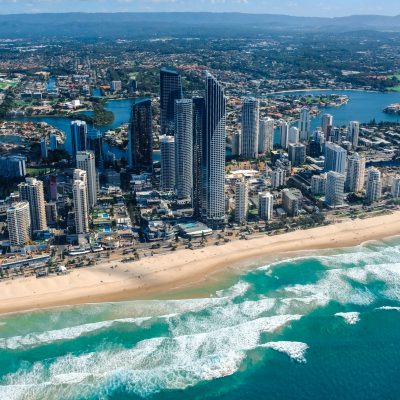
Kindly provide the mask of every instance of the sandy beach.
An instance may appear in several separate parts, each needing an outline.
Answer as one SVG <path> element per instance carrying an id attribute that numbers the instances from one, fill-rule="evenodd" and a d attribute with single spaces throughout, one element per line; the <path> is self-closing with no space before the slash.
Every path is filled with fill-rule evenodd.
<path id="1" fill-rule="evenodd" d="M 237 271 L 265 264 L 269 260 L 277 260 L 307 250 L 330 249 L 357 245 L 370 240 L 378 240 L 400 234 L 400 210 L 392 214 L 361 220 L 350 220 L 335 224 L 308 230 L 299 230 L 281 235 L 256 237 L 250 240 L 236 240 L 221 246 L 210 245 L 204 248 L 193 250 L 180 250 L 163 255 L 144 258 L 139 261 L 130 263 L 114 262 L 105 262 L 90 268 L 77 269 L 64 276 L 52 276 L 42 279 L 32 277 L 0 282 L 0 313 L 6 313 L 58 306 L 86 303 L 162 297 L 179 289 L 199 287 L 204 284 L 206 279 L 214 274 Z"/>

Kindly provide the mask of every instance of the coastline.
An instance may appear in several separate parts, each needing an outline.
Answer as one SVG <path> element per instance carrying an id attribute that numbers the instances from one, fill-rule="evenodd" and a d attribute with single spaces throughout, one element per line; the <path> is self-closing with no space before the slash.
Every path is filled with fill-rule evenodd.
<path id="1" fill-rule="evenodd" d="M 262 236 L 248 240 L 236 240 L 221 246 L 210 245 L 204 248 L 192 250 L 180 250 L 157 256 L 144 258 L 139 261 L 126 264 L 119 261 L 105 262 L 90 268 L 72 270 L 68 275 L 50 277 L 39 279 L 32 277 L 0 282 L 0 314 L 79 304 L 144 299 L 157 299 L 175 295 L 184 289 L 200 289 L 213 277 L 233 275 L 264 264 L 291 257 L 305 251 L 312 251 L 351 247 L 373 240 L 380 240 L 400 234 L 400 210 L 391 214 L 360 220 L 347 220 L 343 222 L 307 230 L 299 230 L 276 236 Z"/>

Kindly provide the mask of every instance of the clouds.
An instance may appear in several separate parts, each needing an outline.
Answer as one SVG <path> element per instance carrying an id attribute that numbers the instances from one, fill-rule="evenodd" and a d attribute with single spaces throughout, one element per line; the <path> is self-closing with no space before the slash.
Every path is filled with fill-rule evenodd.
<path id="1" fill-rule="evenodd" d="M 229 12 L 267 13 L 309 16 L 339 16 L 355 14 L 375 14 L 396 15 L 400 14 L 400 0 L 387 0 L 379 2 L 375 0 L 337 0 L 333 1 L 321 0 L 234 0 L 0 0 L 0 13 L 62 12 L 141 12 L 194 11 Z"/>

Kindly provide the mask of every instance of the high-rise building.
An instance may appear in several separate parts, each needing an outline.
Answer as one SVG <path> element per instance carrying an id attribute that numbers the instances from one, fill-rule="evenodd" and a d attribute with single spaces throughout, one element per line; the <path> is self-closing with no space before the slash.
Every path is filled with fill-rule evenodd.
<path id="1" fill-rule="evenodd" d="M 331 137 L 333 142 L 340 145 L 342 141 L 342 134 L 340 128 L 336 127 L 334 127 L 331 132 Z"/>
<path id="2" fill-rule="evenodd" d="M 347 165 L 346 188 L 350 192 L 359 192 L 363 190 L 365 179 L 365 164 L 366 162 L 365 157 L 360 156 L 360 155 L 356 153 L 348 157 Z"/>
<path id="3" fill-rule="evenodd" d="M 176 194 L 179 199 L 191 199 L 193 192 L 193 104 L 191 99 L 181 99 L 175 101 L 175 167 L 176 173 L 175 178 Z"/>
<path id="4" fill-rule="evenodd" d="M 329 142 L 325 144 L 325 172 L 333 171 L 337 172 L 345 176 L 346 171 L 346 167 L 347 151 L 339 145 Z"/>
<path id="5" fill-rule="evenodd" d="M 297 189 L 283 189 L 282 192 L 282 204 L 284 209 L 289 216 L 292 217 L 298 216 L 302 207 L 303 197 L 301 191 Z"/>
<path id="6" fill-rule="evenodd" d="M 270 192 L 266 192 L 264 193 L 259 193 L 259 218 L 266 221 L 270 221 L 272 219 L 273 215 L 273 196 Z"/>
<path id="7" fill-rule="evenodd" d="M 57 135 L 53 133 L 52 132 L 49 136 L 49 147 L 51 151 L 57 150 L 58 148 L 58 144 Z"/>
<path id="8" fill-rule="evenodd" d="M 333 127 L 333 116 L 330 114 L 325 114 L 322 116 L 321 123 L 321 127 L 326 141 L 328 141 Z"/>
<path id="9" fill-rule="evenodd" d="M 42 138 L 40 142 L 40 146 L 41 156 L 42 159 L 47 159 L 48 157 L 48 148 L 46 138 Z"/>
<path id="10" fill-rule="evenodd" d="M 74 179 L 72 189 L 73 193 L 73 197 L 75 217 L 75 224 L 76 234 L 81 235 L 89 233 L 89 211 L 88 197 L 87 180 L 87 176 L 86 171 L 78 169 L 74 169 Z"/>
<path id="11" fill-rule="evenodd" d="M 216 227 L 224 223 L 225 215 L 225 149 L 226 135 L 226 100 L 222 86 L 209 72 L 206 72 L 205 109 L 206 113 L 205 120 L 205 133 L 202 145 L 202 192 L 203 196 L 202 203 L 204 211 L 202 216 L 211 226 Z"/>
<path id="12" fill-rule="evenodd" d="M 57 220 L 57 214 L 58 216 L 57 210 L 57 206 L 56 202 L 48 202 L 50 203 L 46 203 L 45 207 L 46 215 L 46 220 L 48 225 L 52 226 L 56 224 Z"/>
<path id="13" fill-rule="evenodd" d="M 97 203 L 97 197 L 98 189 L 97 180 L 98 182 L 95 161 L 95 154 L 91 151 L 78 151 L 76 157 L 76 165 L 77 169 L 86 171 L 87 182 L 88 194 L 88 202 L 89 208 L 93 208 Z"/>
<path id="14" fill-rule="evenodd" d="M 47 226 L 45 208 L 45 202 L 44 195 L 43 182 L 38 180 L 35 178 L 27 178 L 26 181 L 18 185 L 19 189 L 20 200 L 29 202 L 31 221 L 31 225 L 32 231 L 46 230 Z"/>
<path id="15" fill-rule="evenodd" d="M 159 137 L 160 142 L 161 164 L 161 189 L 165 191 L 175 190 L 175 141 L 173 136 L 164 135 Z"/>
<path id="16" fill-rule="evenodd" d="M 248 185 L 246 180 L 243 178 L 237 180 L 235 186 L 235 222 L 239 223 L 243 223 L 247 220 L 248 206 Z"/>
<path id="17" fill-rule="evenodd" d="M 310 136 L 311 128 L 311 119 L 309 111 L 309 109 L 305 107 L 301 109 L 299 122 L 300 140 L 303 141 L 308 141 Z"/>
<path id="18" fill-rule="evenodd" d="M 202 158 L 203 156 L 203 146 L 205 134 L 206 115 L 205 104 L 205 99 L 202 97 L 195 97 L 192 99 L 193 103 L 193 202 L 192 200 L 194 213 L 193 214 L 194 218 L 201 219 L 203 207 L 202 202 L 204 198 L 203 194 L 202 177 L 204 172 L 202 168 L 203 164 Z"/>
<path id="19" fill-rule="evenodd" d="M 325 195 L 326 191 L 326 187 L 327 175 L 325 172 L 324 174 L 318 175 L 313 175 L 311 179 L 311 193 L 314 195 Z"/>
<path id="20" fill-rule="evenodd" d="M 94 154 L 96 163 L 96 167 L 101 167 L 103 164 L 103 148 L 102 150 L 103 144 L 102 134 L 99 130 L 95 129 L 90 129 L 88 133 L 88 147 L 87 145 L 88 150 L 91 150 Z"/>
<path id="21" fill-rule="evenodd" d="M 132 107 L 131 116 L 128 133 L 128 150 L 129 166 L 137 171 L 146 170 L 152 170 L 153 166 L 153 146 L 152 123 L 152 105 L 150 99 L 143 99 L 137 101 Z"/>
<path id="22" fill-rule="evenodd" d="M 274 169 L 271 174 L 271 188 L 274 189 L 272 190 L 277 189 L 285 185 L 286 170 L 279 168 L 276 169 Z"/>
<path id="23" fill-rule="evenodd" d="M 357 121 L 351 121 L 349 125 L 348 130 L 347 140 L 351 143 L 353 148 L 359 147 L 358 146 L 359 137 L 360 127 L 360 123 Z"/>
<path id="24" fill-rule="evenodd" d="M 293 144 L 289 144 L 288 149 L 289 160 L 290 160 L 293 166 L 297 166 L 302 165 L 305 163 L 306 159 L 306 146 L 303 144 L 299 143 L 295 143 Z"/>
<path id="25" fill-rule="evenodd" d="M 43 181 L 44 186 L 45 198 L 46 201 L 57 201 L 58 195 L 58 191 L 57 176 L 53 175 L 48 175 L 47 177 L 46 175 L 44 182 Z"/>
<path id="26" fill-rule="evenodd" d="M 243 101 L 242 110 L 242 145 L 241 156 L 246 159 L 253 159 L 257 158 L 258 152 L 259 123 L 259 103 L 257 99 L 253 98 L 248 98 Z"/>
<path id="27" fill-rule="evenodd" d="M 160 126 L 162 135 L 169 134 L 173 134 L 174 126 L 174 113 L 175 101 L 183 98 L 182 83 L 180 74 L 175 70 L 169 67 L 165 67 L 160 70 Z"/>
<path id="28" fill-rule="evenodd" d="M 398 175 L 394 177 L 392 181 L 391 194 L 393 198 L 399 198 L 400 196 L 400 176 Z"/>
<path id="29" fill-rule="evenodd" d="M 297 144 L 299 141 L 299 129 L 296 127 L 290 127 L 288 137 L 288 144 Z"/>
<path id="30" fill-rule="evenodd" d="M 234 133 L 232 139 L 232 156 L 237 157 L 241 155 L 242 139 L 242 132 L 238 131 Z"/>
<path id="31" fill-rule="evenodd" d="M 121 91 L 122 87 L 122 82 L 118 80 L 119 81 L 112 81 L 110 87 L 111 91 L 115 93 L 116 92 Z"/>
<path id="32" fill-rule="evenodd" d="M 268 117 L 262 119 L 259 124 L 259 129 L 258 152 L 262 154 L 268 153 L 273 150 L 274 140 L 274 120 Z"/>
<path id="33" fill-rule="evenodd" d="M 343 205 L 344 199 L 344 192 L 345 176 L 342 174 L 334 171 L 330 171 L 327 173 L 325 203 L 330 207 L 335 207 Z"/>
<path id="34" fill-rule="evenodd" d="M 368 173 L 366 187 L 366 198 L 369 202 L 373 202 L 379 200 L 382 196 L 382 184 L 381 173 L 377 168 L 373 167 L 372 167 L 368 169 Z"/>
<path id="35" fill-rule="evenodd" d="M 288 145 L 289 133 L 289 124 L 286 122 L 282 122 L 280 125 L 280 144 L 281 148 L 286 149 L 287 149 Z"/>
<path id="36" fill-rule="evenodd" d="M 18 155 L 9 155 L 0 157 L 0 176 L 10 178 L 18 178 L 25 177 L 26 173 L 26 157 Z"/>
<path id="37" fill-rule="evenodd" d="M 72 157 L 75 161 L 76 153 L 79 151 L 83 151 L 87 149 L 87 141 L 88 129 L 87 125 L 85 121 L 76 120 L 71 122 L 70 129 L 67 134 L 65 145 L 65 149 Z"/>
<path id="38" fill-rule="evenodd" d="M 21 247 L 29 243 L 30 240 L 31 226 L 30 209 L 28 201 L 20 201 L 12 204 L 6 211 L 9 236 L 10 243 L 11 247 Z"/>

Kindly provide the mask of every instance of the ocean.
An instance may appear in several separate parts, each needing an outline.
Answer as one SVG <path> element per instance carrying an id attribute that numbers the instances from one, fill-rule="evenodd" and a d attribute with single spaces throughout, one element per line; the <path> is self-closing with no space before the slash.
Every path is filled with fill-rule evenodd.
<path id="1" fill-rule="evenodd" d="M 0 316 L 0 399 L 124 400 L 129 399 L 275 399 L 325 399 L 398 399 L 400 363 L 400 238 L 394 238 L 379 242 L 371 242 L 352 248 L 317 252 L 259 267 L 235 277 L 234 283 L 203 298 L 149 300 L 84 305 Z"/>

